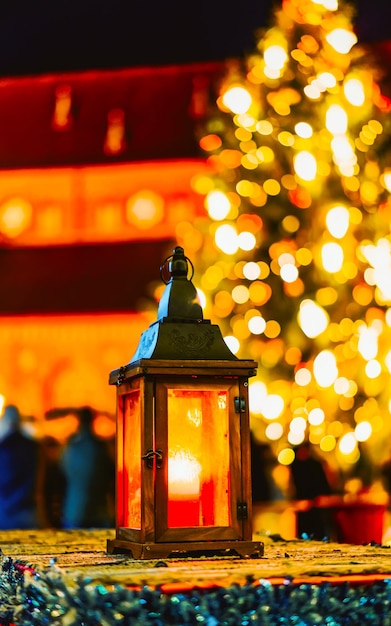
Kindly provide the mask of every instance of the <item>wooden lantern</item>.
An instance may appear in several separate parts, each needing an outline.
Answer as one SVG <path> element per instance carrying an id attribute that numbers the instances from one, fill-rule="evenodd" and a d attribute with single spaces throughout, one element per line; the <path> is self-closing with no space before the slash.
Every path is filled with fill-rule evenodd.
<path id="1" fill-rule="evenodd" d="M 142 334 L 138 348 L 130 363 L 111 372 L 109 383 L 117 386 L 117 436 L 116 453 L 117 467 L 116 538 L 108 541 L 107 548 L 109 553 L 126 553 L 137 559 L 165 558 L 182 556 L 235 555 L 248 558 L 263 556 L 263 542 L 252 542 L 251 465 L 248 402 L 248 378 L 256 373 L 255 361 L 240 360 L 229 350 L 217 326 L 204 319 L 195 289 L 188 275 L 190 262 L 179 245 L 161 266 L 171 275 L 159 305 L 157 321 Z"/>

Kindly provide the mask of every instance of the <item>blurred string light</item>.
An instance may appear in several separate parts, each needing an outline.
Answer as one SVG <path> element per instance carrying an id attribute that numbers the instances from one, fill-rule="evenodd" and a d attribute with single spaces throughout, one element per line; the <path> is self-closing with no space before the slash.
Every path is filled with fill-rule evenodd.
<path id="1" fill-rule="evenodd" d="M 369 67 L 366 52 L 357 45 L 349 7 L 338 0 L 283 0 L 271 27 L 262 33 L 244 66 L 231 61 L 199 140 L 215 174 L 194 179 L 194 189 L 205 198 L 205 216 L 191 224 L 178 224 L 178 238 L 186 242 L 186 249 L 198 269 L 207 313 L 221 328 L 232 351 L 241 358 L 252 358 L 260 364 L 257 375 L 250 383 L 250 414 L 258 436 L 273 443 L 281 464 L 289 464 L 294 456 L 294 446 L 307 438 L 340 466 L 358 460 L 358 442 L 370 442 L 373 459 L 379 462 L 389 453 L 391 392 L 389 381 L 391 366 L 391 169 L 387 154 L 389 102 L 375 81 L 373 68 Z"/>
<path id="2" fill-rule="evenodd" d="M 7 200 L 0 205 L 0 233 L 11 239 L 16 238 L 30 227 L 32 223 L 32 206 L 29 202 L 22 198 L 14 197 Z"/>
<path id="3" fill-rule="evenodd" d="M 150 229 L 162 222 L 164 215 L 164 198 L 152 190 L 147 189 L 143 189 L 132 195 L 126 202 L 126 218 L 129 223 L 130 224 L 144 230 Z"/>

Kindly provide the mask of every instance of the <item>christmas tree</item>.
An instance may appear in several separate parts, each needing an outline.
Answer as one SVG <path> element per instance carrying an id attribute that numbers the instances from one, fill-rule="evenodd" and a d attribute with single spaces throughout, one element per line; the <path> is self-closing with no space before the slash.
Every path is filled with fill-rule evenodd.
<path id="1" fill-rule="evenodd" d="M 194 189 L 205 197 L 205 216 L 196 222 L 178 227 L 178 238 L 197 269 L 196 282 L 205 296 L 205 315 L 219 325 L 231 350 L 240 358 L 253 358 L 259 365 L 257 376 L 250 381 L 251 426 L 258 439 L 272 442 L 281 463 L 290 464 L 295 446 L 307 438 L 341 468 L 358 461 L 362 445 L 367 446 L 373 461 L 380 463 L 389 452 L 391 397 L 390 381 L 391 361 L 391 165 L 388 151 L 390 139 L 390 101 L 380 90 L 381 73 L 368 51 L 360 45 L 354 32 L 354 9 L 338 0 L 284 0 L 271 19 L 271 27 L 257 34 L 252 55 L 229 62 L 199 139 L 211 167 L 211 175 L 197 178 Z"/>

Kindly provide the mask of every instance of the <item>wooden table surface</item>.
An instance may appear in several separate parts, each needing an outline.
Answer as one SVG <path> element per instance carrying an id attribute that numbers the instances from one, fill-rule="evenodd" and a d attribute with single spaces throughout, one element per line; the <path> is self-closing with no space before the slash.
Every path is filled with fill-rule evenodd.
<path id="1" fill-rule="evenodd" d="M 390 546 L 340 544 L 309 541 L 295 541 L 274 540 L 266 536 L 258 538 L 265 543 L 264 556 L 257 559 L 242 559 L 238 557 L 187 558 L 156 560 L 135 560 L 124 555 L 111 555 L 106 552 L 107 539 L 115 538 L 115 530 L 101 530 L 70 531 L 54 530 L 22 531 L 0 531 L 0 543 L 3 559 L 9 557 L 16 561 L 21 561 L 36 570 L 46 570 L 51 567 L 58 568 L 69 581 L 82 576 L 88 577 L 92 583 L 108 585 L 119 584 L 129 587 L 172 585 L 186 586 L 209 585 L 228 586 L 235 583 L 242 584 L 249 580 L 289 578 L 315 581 L 319 577 L 334 579 L 347 576 L 391 578 L 391 550 Z"/>

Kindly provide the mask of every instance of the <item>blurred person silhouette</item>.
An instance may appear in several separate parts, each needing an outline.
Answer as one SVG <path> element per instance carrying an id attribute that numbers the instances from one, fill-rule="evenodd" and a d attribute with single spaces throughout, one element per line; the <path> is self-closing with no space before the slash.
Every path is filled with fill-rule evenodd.
<path id="1" fill-rule="evenodd" d="M 39 526 L 38 503 L 38 477 L 40 458 L 40 445 L 36 439 L 23 430 L 21 416 L 18 407 L 12 404 L 5 406 L 3 415 L 0 420 L 0 529 L 4 530 L 17 529 L 35 529 Z"/>
<path id="2" fill-rule="evenodd" d="M 253 503 L 264 502 L 270 502 L 284 499 L 284 495 L 276 483 L 273 475 L 273 471 L 278 463 L 269 444 L 257 441 L 251 430 L 250 432 L 251 469 L 252 497 Z"/>
<path id="3" fill-rule="evenodd" d="M 358 442 L 357 448 L 358 454 L 358 459 L 352 466 L 349 471 L 345 474 L 344 480 L 345 484 L 345 490 L 350 493 L 361 494 L 369 492 L 375 483 L 382 480 L 382 472 L 372 460 L 365 442 Z"/>
<path id="4" fill-rule="evenodd" d="M 290 466 L 292 483 L 293 496 L 296 500 L 303 501 L 308 501 L 306 510 L 299 510 L 297 513 L 297 534 L 300 539 L 304 536 L 317 540 L 321 540 L 334 534 L 333 522 L 330 510 L 326 508 L 317 508 L 315 499 L 319 496 L 331 495 L 332 490 L 329 478 L 325 467 L 325 463 L 316 454 L 310 442 L 306 441 L 295 448 L 295 458 Z"/>
<path id="5" fill-rule="evenodd" d="M 65 491 L 65 477 L 60 465 L 60 459 L 62 448 L 61 444 L 54 436 L 48 435 L 43 438 L 41 443 L 42 449 L 42 460 L 40 468 L 39 492 L 41 504 L 41 526 L 48 528 L 62 528 L 62 510 Z"/>
<path id="6" fill-rule="evenodd" d="M 380 474 L 383 487 L 386 492 L 390 495 L 391 495 L 391 458 L 387 458 L 382 464 L 380 468 Z"/>
<path id="7" fill-rule="evenodd" d="M 108 528 L 114 525 L 114 519 L 111 503 L 115 487 L 115 463 L 110 454 L 108 444 L 96 435 L 93 429 L 93 422 L 96 414 L 90 407 L 86 406 L 74 411 L 79 419 L 79 428 L 68 440 L 64 446 L 60 459 L 60 466 L 65 478 L 65 487 L 62 511 L 62 527 L 67 529 L 78 528 Z"/>
<path id="8" fill-rule="evenodd" d="M 380 480 L 382 488 L 387 495 L 386 505 L 388 512 L 388 516 L 390 519 L 391 505 L 391 456 L 388 456 L 379 467 Z"/>

